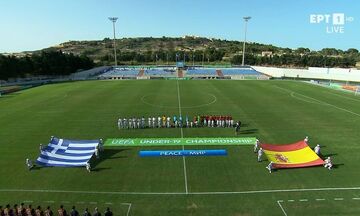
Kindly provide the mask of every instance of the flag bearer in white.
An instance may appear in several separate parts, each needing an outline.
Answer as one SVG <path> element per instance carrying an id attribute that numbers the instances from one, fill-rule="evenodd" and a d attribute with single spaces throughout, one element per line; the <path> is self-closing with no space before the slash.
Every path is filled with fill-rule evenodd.
<path id="1" fill-rule="evenodd" d="M 33 167 L 32 161 L 31 160 L 27 158 L 26 160 L 26 164 L 29 170 L 31 170 Z"/>
<path id="2" fill-rule="evenodd" d="M 320 155 L 320 146 L 321 145 L 317 144 L 314 149 L 315 153 L 318 155 Z"/>
<path id="3" fill-rule="evenodd" d="M 328 169 L 329 170 L 331 170 L 333 165 L 332 162 L 331 158 L 329 156 L 325 161 L 324 167 Z"/>
<path id="4" fill-rule="evenodd" d="M 304 140 L 305 143 L 308 144 L 309 138 L 307 135 Z"/>
<path id="5" fill-rule="evenodd" d="M 99 143 L 98 147 L 100 151 L 103 151 L 104 150 L 103 145 L 104 144 L 102 139 L 99 139 Z"/>
<path id="6" fill-rule="evenodd" d="M 41 154 L 43 150 L 43 145 L 40 143 L 39 148 Z"/>
<path id="7" fill-rule="evenodd" d="M 95 149 L 95 155 L 98 160 L 100 158 L 99 153 L 99 147 L 98 145 Z"/>
<path id="8" fill-rule="evenodd" d="M 271 174 L 274 167 L 273 166 L 273 162 L 272 161 L 267 165 L 269 166 L 265 166 L 267 167 L 265 168 L 269 170 L 269 174 L 270 172 Z"/>
<path id="9" fill-rule="evenodd" d="M 86 165 L 86 170 L 89 172 L 91 172 L 91 167 L 89 161 Z"/>

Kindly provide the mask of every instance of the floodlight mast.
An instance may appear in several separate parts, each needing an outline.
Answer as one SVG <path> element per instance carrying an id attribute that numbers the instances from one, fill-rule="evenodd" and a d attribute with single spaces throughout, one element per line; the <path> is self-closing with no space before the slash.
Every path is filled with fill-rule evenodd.
<path id="1" fill-rule="evenodd" d="M 119 17 L 111 17 L 107 18 L 111 21 L 112 21 L 113 25 L 113 38 L 114 54 L 115 64 L 114 64 L 116 68 L 117 64 L 117 60 L 116 47 L 116 43 L 115 28 L 115 24 L 118 18 Z"/>
<path id="2" fill-rule="evenodd" d="M 249 16 L 245 17 L 243 17 L 243 18 L 245 22 L 245 35 L 243 45 L 243 51 L 242 62 L 242 66 L 244 66 L 245 60 L 245 46 L 246 42 L 247 30 L 247 25 L 248 21 L 252 18 Z"/>

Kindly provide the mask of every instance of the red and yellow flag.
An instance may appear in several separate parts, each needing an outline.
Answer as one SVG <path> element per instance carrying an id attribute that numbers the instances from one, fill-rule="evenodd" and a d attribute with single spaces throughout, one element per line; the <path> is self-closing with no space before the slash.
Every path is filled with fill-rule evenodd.
<path id="1" fill-rule="evenodd" d="M 291 144 L 284 145 L 262 144 L 261 145 L 268 160 L 273 162 L 275 168 L 289 168 L 304 167 L 324 165 L 324 161 L 303 141 L 301 141 Z"/>

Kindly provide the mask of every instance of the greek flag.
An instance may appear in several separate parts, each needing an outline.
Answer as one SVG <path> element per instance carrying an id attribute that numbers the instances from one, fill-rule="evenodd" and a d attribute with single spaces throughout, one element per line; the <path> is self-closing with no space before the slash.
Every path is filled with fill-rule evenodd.
<path id="1" fill-rule="evenodd" d="M 69 140 L 56 138 L 52 138 L 50 142 L 41 152 L 41 155 L 37 159 L 36 163 L 43 166 L 58 166 L 63 167 L 82 166 L 86 166 L 87 162 L 90 160 L 96 149 L 99 144 L 99 140 Z"/>

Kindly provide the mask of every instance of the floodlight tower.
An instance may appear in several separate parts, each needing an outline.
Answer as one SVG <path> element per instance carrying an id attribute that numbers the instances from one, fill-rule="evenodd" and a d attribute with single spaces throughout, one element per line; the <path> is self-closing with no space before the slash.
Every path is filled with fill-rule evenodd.
<path id="1" fill-rule="evenodd" d="M 113 25 L 113 39 L 114 53 L 115 63 L 115 67 L 117 66 L 117 62 L 116 49 L 116 44 L 115 29 L 115 24 L 118 18 L 119 17 L 111 17 L 107 18 L 111 21 L 112 21 Z"/>
<path id="2" fill-rule="evenodd" d="M 192 56 L 193 60 L 192 58 L 193 61 L 193 67 L 196 65 L 194 63 L 195 55 L 193 51 Z"/>
<path id="3" fill-rule="evenodd" d="M 246 41 L 247 29 L 247 25 L 248 21 L 252 18 L 249 16 L 245 17 L 243 17 L 243 18 L 245 22 L 245 35 L 243 45 L 243 51 L 242 62 L 242 66 L 244 66 L 245 56 L 245 47 Z"/>

